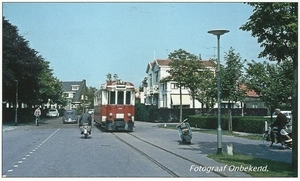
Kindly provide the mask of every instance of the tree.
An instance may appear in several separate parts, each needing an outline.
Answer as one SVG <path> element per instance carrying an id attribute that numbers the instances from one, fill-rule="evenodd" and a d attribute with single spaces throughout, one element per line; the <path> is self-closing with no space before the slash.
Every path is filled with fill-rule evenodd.
<path id="1" fill-rule="evenodd" d="M 30 103 L 31 101 L 36 99 L 38 93 L 37 86 L 38 88 L 38 83 L 37 79 L 39 74 L 42 70 L 41 64 L 43 60 L 36 56 L 37 52 L 29 47 L 29 42 L 19 35 L 17 27 L 12 25 L 3 17 L 3 73 L 3 100 L 9 102 L 13 102 L 15 93 L 14 89 L 15 81 L 17 79 L 19 87 L 26 87 L 26 89 L 19 89 L 19 100 L 23 102 Z"/>
<path id="2" fill-rule="evenodd" d="M 202 110 L 204 105 L 208 112 L 208 109 L 213 107 L 213 100 L 216 99 L 217 94 L 213 94 L 217 92 L 216 85 L 216 80 L 214 74 L 215 74 L 214 70 L 212 70 L 204 66 L 202 61 L 196 61 L 195 65 L 196 65 L 195 69 L 196 73 L 192 76 L 190 80 L 191 80 L 186 87 L 187 87 L 193 92 L 195 92 L 191 94 L 194 95 L 196 100 L 198 100 L 201 104 L 202 102 Z M 212 67 L 209 68 L 216 68 L 216 64 L 213 60 L 209 60 Z M 199 65 L 196 64 L 198 63 Z"/>
<path id="3" fill-rule="evenodd" d="M 62 89 L 60 81 L 54 77 L 52 71 L 49 67 L 49 62 L 45 61 L 43 57 L 39 55 L 37 51 L 29 47 L 29 42 L 23 37 L 18 34 L 18 28 L 9 23 L 10 22 L 3 17 L 3 87 L 3 100 L 9 102 L 14 102 L 15 89 L 16 79 L 18 82 L 18 87 L 20 87 L 18 94 L 20 102 L 27 103 L 30 107 L 30 105 L 46 103 L 50 99 L 54 101 L 63 102 L 62 97 Z"/>
<path id="4" fill-rule="evenodd" d="M 276 64 L 272 64 L 265 62 L 261 63 L 253 61 L 250 63 L 248 63 L 248 68 L 246 68 L 246 85 L 248 89 L 253 90 L 257 93 L 264 103 L 267 108 L 271 111 L 279 107 L 284 103 L 289 105 L 291 104 L 290 99 L 292 95 L 292 82 L 293 82 L 291 73 L 292 68 L 292 64 L 289 60 L 281 63 Z"/>
<path id="5" fill-rule="evenodd" d="M 266 57 L 270 60 L 279 62 L 284 61 L 293 61 L 293 79 L 292 102 L 293 128 L 293 139 L 292 166 L 297 169 L 298 165 L 298 131 L 298 114 L 297 116 L 298 105 L 297 101 L 298 97 L 298 42 L 298 3 L 294 2 L 280 3 L 247 3 L 254 8 L 253 13 L 249 18 L 248 22 L 239 28 L 245 31 L 251 31 L 252 36 L 257 38 L 258 41 L 263 49 L 261 53 L 260 51 L 259 57 Z"/>
<path id="6" fill-rule="evenodd" d="M 94 108 L 94 95 L 97 89 L 94 87 L 92 87 L 90 86 L 87 91 L 88 102 L 89 104 L 89 108 Z"/>
<path id="7" fill-rule="evenodd" d="M 195 72 L 193 69 L 191 69 L 189 61 L 196 61 L 197 57 L 194 55 L 184 50 L 180 49 L 169 54 L 168 58 L 173 61 L 169 62 L 170 69 L 166 71 L 170 74 L 166 77 L 161 80 L 161 82 L 165 82 L 174 81 L 178 84 L 180 97 L 180 122 L 182 122 L 182 87 L 184 87 L 192 79 L 191 75 Z"/>
<path id="8" fill-rule="evenodd" d="M 234 49 L 231 47 L 228 53 L 226 53 L 224 58 L 226 63 L 225 62 L 225 67 L 221 69 L 221 98 L 223 100 L 228 100 L 229 102 L 229 109 L 231 109 L 230 101 L 232 101 L 236 102 L 239 100 L 243 100 L 245 97 L 245 90 L 242 89 L 242 81 L 244 64 L 246 60 L 241 60 L 240 54 L 238 54 L 234 53 Z"/>
<path id="9" fill-rule="evenodd" d="M 231 106 L 231 102 L 234 102 L 241 101 L 245 98 L 246 92 L 242 87 L 243 68 L 246 60 L 241 60 L 240 54 L 235 53 L 233 48 L 231 47 L 228 53 L 225 53 L 224 60 L 225 58 L 225 66 L 224 66 L 220 69 L 221 73 L 221 96 L 220 96 L 222 100 L 226 100 L 229 102 L 228 107 L 229 112 L 228 127 L 228 131 L 232 133 L 232 125 Z"/>

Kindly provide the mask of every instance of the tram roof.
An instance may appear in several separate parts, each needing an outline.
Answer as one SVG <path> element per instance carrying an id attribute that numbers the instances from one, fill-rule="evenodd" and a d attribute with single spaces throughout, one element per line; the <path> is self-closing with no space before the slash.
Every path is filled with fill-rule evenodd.
<path id="1" fill-rule="evenodd" d="M 106 86 L 112 86 L 119 85 L 134 86 L 133 83 L 129 82 L 115 81 L 110 81 L 106 83 Z"/>
<path id="2" fill-rule="evenodd" d="M 100 89 L 109 89 L 111 90 L 118 89 L 122 90 L 120 89 L 133 89 L 134 91 L 135 87 L 134 89 L 134 84 L 130 82 L 116 81 L 108 81 L 110 82 L 106 82 L 106 83 L 101 85 Z"/>

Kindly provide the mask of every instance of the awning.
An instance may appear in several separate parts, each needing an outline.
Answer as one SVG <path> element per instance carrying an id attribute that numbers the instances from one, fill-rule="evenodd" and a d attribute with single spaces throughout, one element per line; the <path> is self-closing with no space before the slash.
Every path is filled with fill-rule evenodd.
<path id="1" fill-rule="evenodd" d="M 171 95 L 172 103 L 172 105 L 180 105 L 180 95 Z M 188 95 L 182 95 L 182 105 L 190 105 L 191 101 L 190 100 L 190 96 Z"/>

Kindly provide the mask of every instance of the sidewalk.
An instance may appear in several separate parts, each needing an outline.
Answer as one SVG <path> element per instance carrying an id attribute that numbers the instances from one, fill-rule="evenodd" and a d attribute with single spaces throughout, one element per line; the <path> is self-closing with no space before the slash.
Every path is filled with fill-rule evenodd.
<path id="1" fill-rule="evenodd" d="M 284 149 L 278 144 L 274 144 L 270 147 L 264 146 L 262 139 L 258 140 L 248 139 L 244 137 L 235 136 L 231 135 L 222 135 L 222 147 L 224 152 L 227 152 L 227 146 L 232 144 L 233 148 L 233 152 L 239 154 L 250 155 L 257 158 L 262 158 L 276 161 L 280 161 L 284 162 L 291 163 L 292 159 L 292 149 Z M 203 150 L 203 152 L 208 154 L 212 152 L 211 148 L 215 148 L 217 140 L 217 134 L 213 134 L 205 133 L 205 130 L 209 129 L 196 128 L 192 127 L 193 138 L 192 139 L 192 144 L 195 145 Z M 156 125 L 162 128 L 163 127 L 171 128 L 175 128 L 177 124 L 171 123 L 156 123 Z M 233 132 L 242 136 L 252 135 L 254 133 Z M 255 135 L 263 136 L 261 134 L 254 134 Z M 203 132 L 200 131 L 203 130 Z"/>
<path id="2" fill-rule="evenodd" d="M 2 123 L 2 132 L 10 131 L 16 129 L 26 126 L 31 126 L 35 124 L 33 122 L 23 123 L 18 123 L 16 126 L 14 122 L 4 122 L 6 123 Z"/>

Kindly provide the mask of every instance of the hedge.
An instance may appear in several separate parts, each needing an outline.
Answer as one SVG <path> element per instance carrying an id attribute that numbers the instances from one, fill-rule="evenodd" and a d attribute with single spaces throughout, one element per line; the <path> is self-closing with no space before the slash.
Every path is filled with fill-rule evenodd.
<path id="1" fill-rule="evenodd" d="M 245 117 L 239 116 L 233 116 L 232 119 L 232 130 L 234 131 L 252 133 L 256 133 L 260 134 L 264 132 L 265 121 L 269 121 L 269 119 L 260 117 L 252 116 L 243 116 Z M 188 116 L 188 121 L 191 126 L 194 127 L 202 128 L 207 129 L 216 129 L 218 125 L 217 126 L 218 119 L 217 121 L 217 116 Z M 228 117 L 222 116 L 221 119 L 221 126 L 222 130 L 228 130 Z"/>

